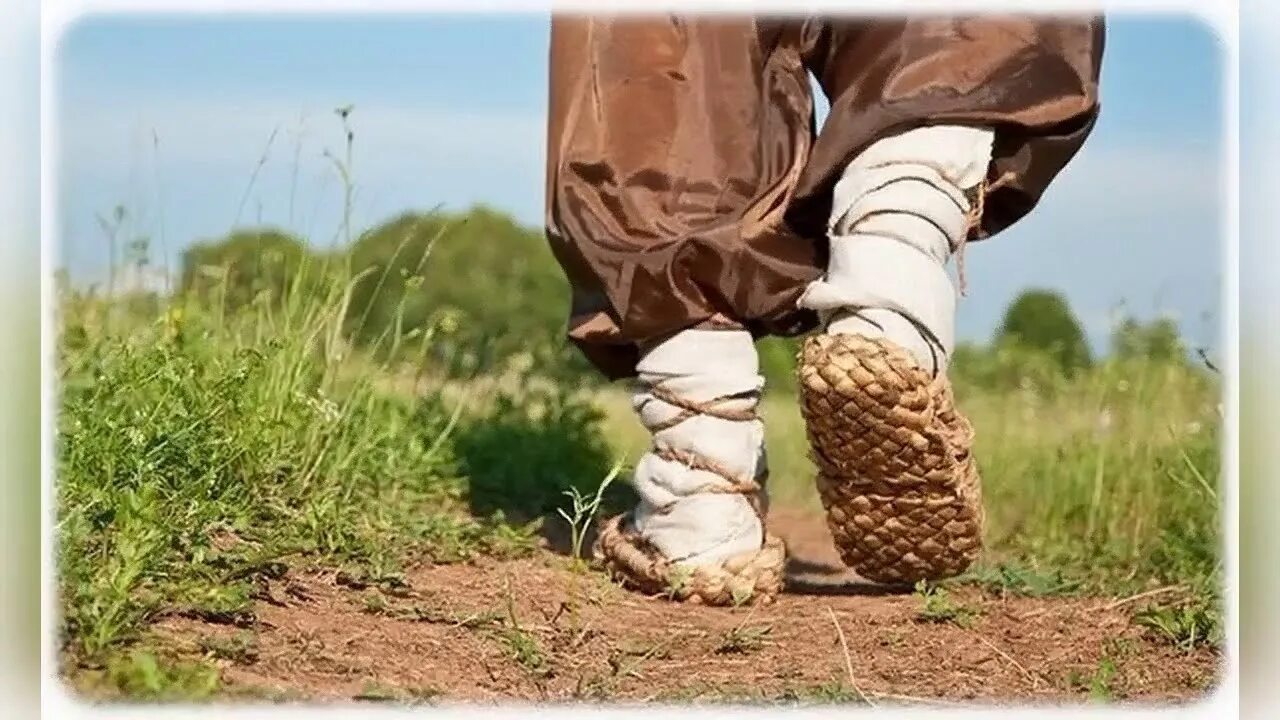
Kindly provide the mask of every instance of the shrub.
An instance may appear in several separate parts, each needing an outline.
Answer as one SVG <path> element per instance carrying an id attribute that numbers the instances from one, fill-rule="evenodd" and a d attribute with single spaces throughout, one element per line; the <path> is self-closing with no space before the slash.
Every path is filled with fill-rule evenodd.
<path id="1" fill-rule="evenodd" d="M 1182 340 L 1177 324 L 1172 318 L 1164 317 L 1145 323 L 1130 317 L 1120 322 L 1112 332 L 1111 341 L 1112 354 L 1117 357 L 1128 359 L 1144 358 L 1156 361 L 1178 361 L 1186 358 L 1186 348 Z"/>
<path id="2" fill-rule="evenodd" d="M 1017 297 L 1008 308 L 996 335 L 994 344 L 998 346 L 1015 346 L 1041 351 L 1052 357 L 1063 371 L 1070 372 L 1089 366 L 1092 360 L 1088 345 L 1079 323 L 1063 297 L 1056 292 L 1045 290 L 1027 290 Z"/>
<path id="3" fill-rule="evenodd" d="M 280 230 L 269 228 L 236 230 L 223 239 L 202 241 L 194 244 L 183 253 L 181 264 L 180 293 L 197 295 L 205 302 L 219 302 L 231 310 L 248 305 L 261 295 L 278 304 L 284 299 L 292 282 L 301 274 L 304 263 L 318 261 L 300 239 Z"/>

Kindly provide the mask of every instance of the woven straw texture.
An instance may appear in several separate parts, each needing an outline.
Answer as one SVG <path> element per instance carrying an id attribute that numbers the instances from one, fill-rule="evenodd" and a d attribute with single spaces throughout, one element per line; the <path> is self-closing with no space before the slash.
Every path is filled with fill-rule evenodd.
<path id="1" fill-rule="evenodd" d="M 785 560 L 785 546 L 779 538 L 767 534 L 761 550 L 729 558 L 719 565 L 690 567 L 678 565 L 664 558 L 642 538 L 628 528 L 626 515 L 618 515 L 603 523 L 596 540 L 595 555 L 616 579 L 641 592 L 696 604 L 721 605 L 741 605 L 771 602 L 782 589 Z"/>
<path id="2" fill-rule="evenodd" d="M 799 357 L 802 408 L 814 462 L 818 469 L 818 488 L 834 540 L 844 562 L 863 577 L 880 583 L 909 583 L 958 575 L 972 564 L 980 552 L 983 517 L 979 474 L 971 452 L 973 433 L 970 423 L 956 411 L 951 386 L 943 374 L 934 379 L 903 349 L 888 341 L 851 334 L 820 335 L 806 339 Z"/>

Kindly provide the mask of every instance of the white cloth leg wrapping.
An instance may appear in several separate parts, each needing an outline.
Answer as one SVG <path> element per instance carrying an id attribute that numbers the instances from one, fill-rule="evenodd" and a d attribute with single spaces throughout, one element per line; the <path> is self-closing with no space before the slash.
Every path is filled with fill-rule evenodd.
<path id="1" fill-rule="evenodd" d="M 744 494 L 707 492 L 707 488 L 728 485 L 717 473 L 693 469 L 680 462 L 664 459 L 651 450 L 639 460 L 632 482 L 641 500 L 633 515 L 634 528 L 668 559 L 690 566 L 713 564 L 737 554 L 758 550 L 763 544 L 763 524 Z M 685 330 L 648 351 L 638 365 L 639 385 L 632 402 L 643 424 L 652 431 L 683 411 L 653 396 L 655 385 L 680 398 L 703 403 L 719 398 L 735 398 L 719 407 L 750 411 L 757 406 L 764 381 L 758 373 L 758 360 L 751 334 L 742 330 Z M 760 420 L 736 421 L 699 414 L 653 434 L 655 447 L 669 447 L 708 459 L 737 477 L 754 478 L 763 485 L 766 468 L 763 425 Z"/>
<path id="2" fill-rule="evenodd" d="M 819 311 L 829 333 L 851 333 L 888 338 L 911 352 L 921 366 L 934 372 L 944 371 L 954 345 L 955 290 L 945 267 L 953 249 L 966 240 L 970 203 L 965 193 L 983 181 L 990 163 L 994 133 L 987 129 L 962 126 L 926 126 L 878 140 L 851 162 L 834 188 L 830 226 L 830 258 L 826 276 L 810 285 L 799 301 L 800 306 Z"/>

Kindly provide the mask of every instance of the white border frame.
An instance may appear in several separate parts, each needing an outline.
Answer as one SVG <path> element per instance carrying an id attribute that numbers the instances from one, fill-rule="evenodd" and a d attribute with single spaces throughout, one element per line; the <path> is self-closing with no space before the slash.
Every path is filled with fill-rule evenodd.
<path id="1" fill-rule="evenodd" d="M 95 706 L 76 701 L 58 677 L 54 644 L 57 610 L 52 532 L 55 496 L 53 490 L 55 460 L 53 440 L 57 408 L 52 365 L 55 338 L 52 313 L 54 298 L 53 274 L 60 231 L 58 222 L 57 103 L 57 48 L 71 24 L 91 14 L 245 14 L 254 15 L 342 13 L 367 15 L 450 11 L 472 14 L 486 12 L 606 11 L 648 13 L 678 5 L 682 10 L 804 12 L 815 10 L 888 13 L 993 10 L 1044 13 L 1103 11 L 1110 14 L 1173 13 L 1197 17 L 1217 34 L 1223 50 L 1223 197 L 1221 228 L 1226 279 L 1222 294 L 1225 359 L 1223 470 L 1224 494 L 1223 552 L 1226 580 L 1227 645 L 1222 678 L 1214 693 L 1194 705 L 1133 708 L 994 707 L 977 705 L 960 710 L 927 710 L 916 708 L 879 708 L 878 714 L 907 717 L 941 713 L 951 716 L 987 717 L 994 712 L 1035 715 L 1090 716 L 1118 713 L 1152 717 L 1187 716 L 1223 717 L 1239 715 L 1240 664 L 1239 497 L 1239 85 L 1240 39 L 1238 2 L 1195 0 L 1112 0 L 1105 2 L 1039 0 L 1032 9 L 1011 0 L 969 1 L 925 0 L 824 0 L 792 4 L 777 0 L 688 0 L 684 2 L 631 0 L 553 2 L 529 0 L 379 0 L 374 8 L 358 0 L 41 0 L 41 278 L 41 602 L 41 697 L 43 712 L 58 717 L 135 717 L 140 714 L 161 717 L 262 717 L 292 713 L 411 715 L 414 710 L 351 705 L 305 706 Z M 445 717 L 558 717 L 567 713 L 616 715 L 652 713 L 658 706 L 622 708 L 512 705 L 503 707 L 475 706 L 433 707 L 426 711 Z M 681 708 L 677 711 L 691 715 L 740 716 L 784 712 L 806 717 L 849 712 L 849 708 L 790 710 L 778 708 Z"/>

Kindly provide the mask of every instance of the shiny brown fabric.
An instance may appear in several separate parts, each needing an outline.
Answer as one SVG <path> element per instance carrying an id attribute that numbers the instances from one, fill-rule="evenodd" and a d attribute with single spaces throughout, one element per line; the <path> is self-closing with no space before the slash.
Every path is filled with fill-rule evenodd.
<path id="1" fill-rule="evenodd" d="M 843 168 L 858 152 L 883 136 L 927 123 L 980 124 L 998 131 L 989 179 L 1008 178 L 985 198 L 985 214 L 970 239 L 980 239 L 1005 228 L 1026 214 L 1088 136 L 1099 112 L 1097 89 L 1104 34 L 1100 18 L 783 19 L 668 16 L 644 18 L 560 16 L 552 19 L 546 222 L 549 240 L 573 287 L 569 335 L 603 373 L 614 378 L 633 375 L 641 345 L 682 329 L 732 321 L 761 334 L 793 335 L 814 327 L 814 316 L 795 307 L 800 292 L 826 267 L 826 225 L 832 188 Z M 831 113 L 817 132 L 807 73 L 812 72 L 830 101 Z"/>

